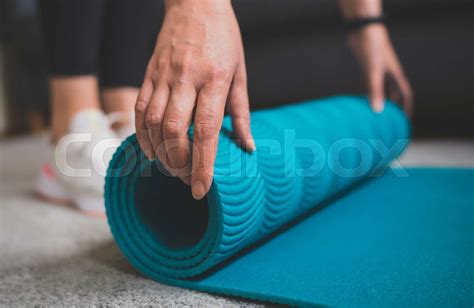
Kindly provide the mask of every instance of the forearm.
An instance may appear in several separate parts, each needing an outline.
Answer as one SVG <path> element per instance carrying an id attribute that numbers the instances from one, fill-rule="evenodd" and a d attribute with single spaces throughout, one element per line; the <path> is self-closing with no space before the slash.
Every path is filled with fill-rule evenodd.
<path id="1" fill-rule="evenodd" d="M 390 40 L 388 32 L 381 19 L 377 18 L 382 15 L 382 0 L 338 0 L 340 10 L 348 29 L 347 34 L 348 44 L 359 62 L 366 84 L 370 104 L 375 112 L 382 112 L 384 108 L 384 102 L 386 95 L 393 100 L 402 104 L 408 116 L 412 114 L 413 96 L 412 90 Z M 385 82 L 388 75 L 393 82 L 387 83 L 387 88 Z"/>
<path id="2" fill-rule="evenodd" d="M 164 0 L 165 10 L 167 10 L 174 6 L 180 6 L 182 7 L 183 5 L 189 7 L 211 7 L 214 9 L 226 9 L 231 5 L 231 1 L 229 0 Z"/>
<path id="3" fill-rule="evenodd" d="M 338 0 L 339 7 L 344 19 L 349 20 L 362 17 L 369 17 L 378 16 L 382 14 L 382 0 Z"/>

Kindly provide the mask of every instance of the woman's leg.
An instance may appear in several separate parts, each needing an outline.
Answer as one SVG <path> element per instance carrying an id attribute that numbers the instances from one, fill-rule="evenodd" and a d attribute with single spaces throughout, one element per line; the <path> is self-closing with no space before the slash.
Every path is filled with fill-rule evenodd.
<path id="1" fill-rule="evenodd" d="M 49 82 L 52 113 L 52 143 L 50 160 L 44 163 L 39 175 L 36 190 L 39 196 L 54 202 L 60 201 L 74 204 L 79 209 L 90 215 L 104 216 L 103 190 L 105 169 L 111 157 L 111 151 L 105 151 L 99 155 L 94 152 L 98 143 L 104 141 L 108 148 L 118 147 L 118 140 L 116 133 L 110 128 L 110 120 L 100 108 L 98 72 L 103 19 L 104 0 L 41 0 L 40 4 L 47 54 L 50 67 L 50 77 Z M 89 139 L 83 140 L 84 132 Z M 88 175 L 81 173 L 85 169 Z M 61 139 L 66 134 L 67 138 Z"/>
<path id="2" fill-rule="evenodd" d="M 96 76 L 98 72 L 99 46 L 104 2 L 100 0 L 41 0 L 40 5 L 44 35 L 50 71 L 50 77 L 49 82 L 52 113 L 52 141 L 55 142 L 67 133 L 72 119 L 79 111 L 87 109 L 100 109 L 99 85 Z"/>
<path id="3" fill-rule="evenodd" d="M 75 77 L 53 77 L 49 79 L 50 96 L 52 112 L 51 133 L 51 140 L 54 144 L 63 136 L 67 134 L 72 120 L 80 111 L 88 109 L 100 109 L 100 104 L 98 82 L 96 77 L 92 75 L 86 75 Z"/>
<path id="4" fill-rule="evenodd" d="M 124 115 L 114 124 L 114 128 L 120 130 L 132 126 L 133 117 L 129 114 L 133 113 L 134 107 L 135 102 L 138 95 L 139 88 L 130 86 L 124 86 L 120 87 L 107 87 L 102 90 L 102 98 L 104 111 L 107 113 L 118 112 Z"/>
<path id="5" fill-rule="evenodd" d="M 100 81 L 105 112 L 121 112 L 126 114 L 120 124 L 121 127 L 133 125 L 130 121 L 134 116 L 127 116 L 132 114 L 139 88 L 142 82 L 148 60 L 152 53 L 163 14 L 163 1 L 151 0 L 112 0 L 107 2 L 101 50 L 101 64 Z"/>

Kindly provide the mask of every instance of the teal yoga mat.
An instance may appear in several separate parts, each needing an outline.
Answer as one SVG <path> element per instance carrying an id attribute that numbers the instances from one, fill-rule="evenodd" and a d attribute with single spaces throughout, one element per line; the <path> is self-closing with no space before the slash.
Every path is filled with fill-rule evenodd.
<path id="1" fill-rule="evenodd" d="M 161 282 L 188 288 L 287 304 L 348 305 L 473 305 L 473 205 L 472 184 L 474 179 L 473 170 L 400 169 L 386 170 L 388 163 L 402 152 L 409 139 L 409 125 L 401 110 L 389 102 L 382 114 L 373 114 L 364 97 L 334 97 L 252 113 L 252 128 L 258 150 L 251 154 L 243 152 L 230 140 L 230 121 L 225 119 L 219 142 L 213 184 L 205 201 L 193 201 L 189 188 L 178 180 L 162 174 L 159 162 L 149 162 L 142 154 L 134 136 L 128 138 L 114 156 L 106 177 L 105 198 L 108 220 L 117 244 L 132 264 L 146 275 Z"/>

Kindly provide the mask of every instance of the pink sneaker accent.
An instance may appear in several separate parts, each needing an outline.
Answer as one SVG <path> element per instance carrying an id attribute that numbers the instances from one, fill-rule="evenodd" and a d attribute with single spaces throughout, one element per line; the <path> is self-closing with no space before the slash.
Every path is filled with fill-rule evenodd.
<path id="1" fill-rule="evenodd" d="M 64 205 L 71 205 L 72 201 L 58 180 L 55 173 L 54 167 L 48 163 L 44 163 L 40 171 L 37 181 L 35 192 L 40 198 L 48 202 Z"/>

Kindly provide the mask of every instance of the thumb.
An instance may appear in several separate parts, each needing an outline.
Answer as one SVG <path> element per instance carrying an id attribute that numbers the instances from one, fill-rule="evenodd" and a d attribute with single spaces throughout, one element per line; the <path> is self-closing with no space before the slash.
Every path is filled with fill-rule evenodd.
<path id="1" fill-rule="evenodd" d="M 384 109 L 385 102 L 384 91 L 384 72 L 378 73 L 371 73 L 368 84 L 369 99 L 371 107 L 376 113 L 381 113 Z"/>

